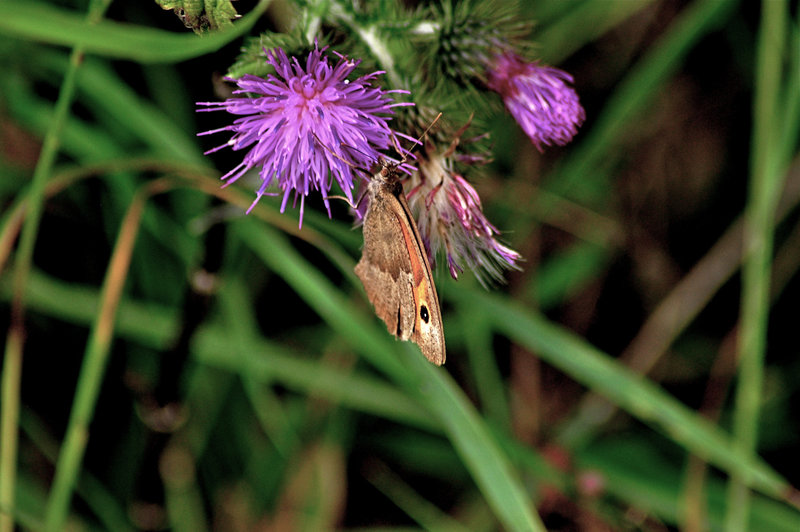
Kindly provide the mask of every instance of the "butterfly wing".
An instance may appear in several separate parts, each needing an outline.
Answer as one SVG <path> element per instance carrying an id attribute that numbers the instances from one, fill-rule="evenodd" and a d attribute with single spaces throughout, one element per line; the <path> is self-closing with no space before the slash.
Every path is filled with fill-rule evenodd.
<path id="1" fill-rule="evenodd" d="M 389 332 L 403 340 L 410 339 L 419 345 L 424 355 L 434 364 L 441 365 L 445 359 L 444 337 L 438 299 L 425 252 L 417 228 L 399 185 L 373 181 L 370 185 L 370 201 L 363 225 L 364 245 L 362 256 L 355 270 L 365 287 L 368 297 L 375 308 L 376 313 L 386 324 Z"/>

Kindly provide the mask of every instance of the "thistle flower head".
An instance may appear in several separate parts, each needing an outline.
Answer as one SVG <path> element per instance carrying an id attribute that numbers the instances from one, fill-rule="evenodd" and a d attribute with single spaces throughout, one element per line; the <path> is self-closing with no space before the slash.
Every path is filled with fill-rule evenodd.
<path id="1" fill-rule="evenodd" d="M 555 68 L 541 65 L 537 62 L 527 62 L 514 52 L 508 51 L 497 55 L 489 62 L 487 70 L 487 86 L 501 95 L 507 109 L 541 152 L 544 145 L 564 145 L 572 139 L 585 118 L 585 112 L 574 89 L 568 85 L 574 81 L 568 73 Z"/>
<path id="2" fill-rule="evenodd" d="M 499 232 L 488 220 L 483 212 L 479 194 L 464 177 L 453 170 L 453 162 L 457 160 L 468 165 L 484 162 L 480 156 L 460 155 L 455 151 L 462 128 L 454 142 L 443 152 L 438 152 L 433 144 L 428 143 L 424 154 L 420 156 L 417 162 L 419 170 L 410 177 L 410 190 L 407 196 L 411 210 L 417 214 L 418 228 L 428 251 L 430 261 L 433 266 L 440 251 L 444 252 L 451 275 L 455 279 L 466 268 L 471 268 L 484 287 L 488 282 L 501 280 L 503 269 L 519 269 L 517 264 L 522 258 L 517 252 L 498 241 Z"/>
<path id="3" fill-rule="evenodd" d="M 360 62 L 341 56 L 335 65 L 331 65 L 323 54 L 326 48 L 312 50 L 303 65 L 295 57 L 289 58 L 280 47 L 266 52 L 266 59 L 276 72 L 264 78 L 247 74 L 233 81 L 238 87 L 233 94 L 246 96 L 234 97 L 221 102 L 199 102 L 200 111 L 225 111 L 239 117 L 226 127 L 205 132 L 200 135 L 229 131 L 234 135 L 225 143 L 205 153 L 210 153 L 226 147 L 247 151 L 242 161 L 221 178 L 228 184 L 235 181 L 252 168 L 258 168 L 262 182 L 249 212 L 273 183 L 283 192 L 282 213 L 290 197 L 300 198 L 300 222 L 301 226 L 305 198 L 313 191 L 320 191 L 330 216 L 328 197 L 334 179 L 351 203 L 356 179 L 354 168 L 366 167 L 380 156 L 379 151 L 390 147 L 393 132 L 387 125 L 395 106 L 408 104 L 394 102 L 388 93 L 405 91 L 386 91 L 373 84 L 380 71 L 351 80 L 347 79 Z"/>

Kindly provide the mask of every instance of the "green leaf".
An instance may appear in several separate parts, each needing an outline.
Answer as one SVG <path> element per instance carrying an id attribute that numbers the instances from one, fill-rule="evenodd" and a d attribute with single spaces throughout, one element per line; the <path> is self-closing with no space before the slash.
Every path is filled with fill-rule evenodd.
<path id="1" fill-rule="evenodd" d="M 209 30 L 216 30 L 231 26 L 233 20 L 240 17 L 233 6 L 230 0 L 155 0 L 164 10 L 173 10 L 187 28 L 191 28 L 196 33 L 201 34 Z"/>
<path id="2" fill-rule="evenodd" d="M 303 55 L 312 50 L 298 32 L 285 33 L 264 32 L 258 37 L 247 39 L 242 51 L 235 62 L 228 70 L 228 77 L 238 78 L 246 74 L 255 75 L 264 78 L 269 74 L 274 73 L 274 68 L 266 62 L 265 50 L 280 48 L 284 50 L 289 57 Z M 324 46 L 321 41 L 320 47 Z"/>
<path id="3" fill-rule="evenodd" d="M 271 0 L 263 0 L 236 24 L 231 24 L 224 30 L 206 34 L 202 36 L 175 33 L 124 23 L 105 20 L 95 23 L 87 22 L 84 14 L 37 2 L 0 2 L 0 33 L 34 41 L 71 47 L 82 47 L 86 53 L 147 63 L 172 62 L 182 61 L 213 52 L 247 32 L 266 9 Z"/>

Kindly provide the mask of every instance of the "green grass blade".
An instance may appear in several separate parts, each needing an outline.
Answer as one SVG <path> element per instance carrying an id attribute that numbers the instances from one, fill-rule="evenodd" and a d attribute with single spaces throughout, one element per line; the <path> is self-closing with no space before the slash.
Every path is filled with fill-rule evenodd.
<path id="1" fill-rule="evenodd" d="M 495 427 L 510 431 L 512 426 L 510 405 L 502 376 L 495 359 L 492 347 L 493 332 L 488 323 L 484 320 L 482 310 L 475 308 L 460 308 L 458 315 L 461 325 L 464 347 L 467 352 L 473 381 L 479 397 L 481 408 L 486 418 Z"/>
<path id="2" fill-rule="evenodd" d="M 18 431 L 20 400 L 20 387 L 24 338 L 25 294 L 29 273 L 32 267 L 33 251 L 41 220 L 45 186 L 50 177 L 58 151 L 59 140 L 74 97 L 77 77 L 83 52 L 80 48 L 75 48 L 70 57 L 70 64 L 60 89 L 55 108 L 55 119 L 46 133 L 30 187 L 27 193 L 28 215 L 23 222 L 18 253 L 13 275 L 13 290 L 11 318 L 6 339 L 0 393 L 2 405 L 0 412 L 0 507 L 13 508 L 17 461 Z M 7 513 L 0 513 L 0 532 L 13 530 L 13 521 Z M 103 8 L 95 7 L 89 18 L 101 15 Z"/>
<path id="3" fill-rule="evenodd" d="M 78 480 L 76 491 L 96 515 L 103 527 L 109 530 L 128 532 L 133 530 L 124 507 L 104 485 L 95 477 L 87 473 L 83 473 Z M 58 454 L 57 442 L 53 441 L 42 421 L 36 417 L 32 411 L 23 409 L 19 424 L 27 437 L 31 439 L 52 464 L 55 464 Z M 44 499 L 38 504 L 39 508 L 44 506 Z M 42 528 L 40 523 L 37 528 Z"/>
<path id="4" fill-rule="evenodd" d="M 464 525 L 438 509 L 416 492 L 397 475 L 392 472 L 385 464 L 377 464 L 367 472 L 368 479 L 375 487 L 390 499 L 407 514 L 426 530 L 434 532 L 438 531 L 447 532 L 466 532 L 470 530 Z"/>
<path id="5" fill-rule="evenodd" d="M 116 123 L 125 124 L 125 133 L 138 139 L 149 149 L 148 153 L 178 161 L 182 161 L 197 165 L 207 165 L 208 161 L 203 156 L 195 138 L 196 132 L 179 128 L 178 124 L 144 97 L 138 94 L 113 71 L 104 61 L 93 58 L 86 58 L 78 82 L 78 98 L 91 108 L 94 113 L 107 115 Z M 63 56 L 55 51 L 39 53 L 39 65 L 46 70 L 42 78 L 58 75 L 66 66 Z"/>
<path id="6" fill-rule="evenodd" d="M 588 43 L 592 42 L 606 32 L 615 27 L 629 17 L 652 4 L 652 0 L 630 0 L 622 2 L 599 2 L 592 0 L 573 3 L 569 9 L 565 9 L 554 21 L 548 24 L 543 24 L 542 30 L 535 34 L 536 42 L 545 55 L 544 59 L 548 62 L 557 64 Z M 534 8 L 533 15 L 537 22 L 541 22 L 539 9 Z M 548 2 L 543 8 L 550 8 L 566 2 Z M 584 28 L 580 35 L 576 35 L 575 31 L 576 27 Z"/>
<path id="7" fill-rule="evenodd" d="M 361 313 L 357 311 L 330 286 L 329 282 L 291 248 L 283 237 L 267 226 L 245 219 L 236 222 L 235 229 L 240 236 L 274 272 L 282 276 L 304 300 L 347 341 L 398 382 L 420 396 L 427 408 L 432 411 L 471 472 L 477 483 L 500 519 L 510 530 L 543 530 L 530 506 L 529 498 L 511 471 L 507 458 L 502 452 L 473 407 L 451 378 L 422 358 L 416 347 L 399 350 L 396 344 L 387 344 L 389 334 L 380 330 Z M 398 352 L 404 353 L 403 364 L 395 357 Z"/>
<path id="8" fill-rule="evenodd" d="M 400 381 L 404 372 L 402 366 L 391 354 L 394 349 L 393 339 L 377 329 L 365 310 L 357 308 L 350 302 L 319 272 L 318 268 L 308 263 L 289 243 L 285 236 L 250 216 L 236 221 L 232 226 L 244 243 L 249 246 L 266 265 L 290 284 L 300 297 L 339 333 L 356 350 L 369 359 L 372 364 Z"/>
<path id="9" fill-rule="evenodd" d="M 592 129 L 573 151 L 569 160 L 548 177 L 548 189 L 557 194 L 584 188 L 574 186 L 576 180 L 591 181 L 596 173 L 615 160 L 609 156 L 620 137 L 619 133 L 632 118 L 645 111 L 653 96 L 663 85 L 665 79 L 675 71 L 695 43 L 707 33 L 722 24 L 728 15 L 733 12 L 737 1 L 699 0 L 684 10 L 668 32 L 655 44 L 652 51 L 638 64 L 633 67 L 627 77 L 606 104 L 601 115 L 597 118 Z"/>
<path id="10" fill-rule="evenodd" d="M 691 452 L 729 472 L 737 472 L 747 478 L 749 485 L 775 498 L 783 498 L 788 492 L 789 484 L 763 461 L 738 451 L 724 432 L 704 418 L 688 409 L 651 382 L 618 364 L 607 355 L 592 347 L 576 336 L 550 323 L 541 316 L 519 306 L 480 292 L 463 290 L 449 294 L 461 304 L 481 307 L 494 319 L 495 327 L 517 342 L 536 353 L 543 359 L 646 423 L 654 426 Z"/>
<path id="11" fill-rule="evenodd" d="M 252 11 L 228 28 L 202 36 L 191 33 L 176 33 L 106 20 L 95 24 L 88 23 L 83 15 L 47 4 L 36 2 L 0 2 L 0 33 L 34 41 L 65 46 L 80 46 L 87 54 L 98 55 L 147 63 L 168 63 L 181 61 L 216 51 L 223 46 L 248 32 L 269 5 L 270 0 L 262 0 Z"/>
<path id="12" fill-rule="evenodd" d="M 445 432 L 497 516 L 508 530 L 546 530 L 531 506 L 531 499 L 512 470 L 508 458 L 488 431 L 485 424 L 462 391 L 449 375 L 431 365 L 414 350 L 407 349 L 403 351 L 406 364 L 418 380 L 417 388 L 420 396 L 442 425 Z"/>
<path id="13" fill-rule="evenodd" d="M 203 496 L 197 485 L 197 475 L 192 454 L 185 442 L 176 441 L 177 437 L 164 451 L 161 457 L 159 466 L 164 486 L 164 492 L 165 506 L 170 530 L 177 532 L 205 532 L 209 529 L 206 525 Z"/>
<path id="14" fill-rule="evenodd" d="M 219 326 L 205 328 L 199 331 L 193 342 L 193 352 L 198 361 L 212 367 L 229 371 L 263 384 L 278 383 L 290 389 L 306 394 L 322 397 L 332 402 L 360 411 L 426 430 L 438 431 L 437 424 L 418 401 L 383 381 L 360 372 L 339 370 L 323 365 L 317 360 L 307 360 L 298 354 L 265 339 L 242 341 L 242 350 L 237 352 L 236 356 L 231 356 L 230 347 L 233 340 L 229 329 Z"/>
<path id="15" fill-rule="evenodd" d="M 99 289 L 95 287 L 63 282 L 33 269 L 30 275 L 28 286 L 27 301 L 30 311 L 53 317 L 68 323 L 89 327 L 94 320 L 99 303 Z M 178 330 L 178 313 L 173 308 L 150 302 L 137 301 L 125 298 L 120 303 L 115 333 L 120 337 L 154 349 L 166 349 Z M 9 302 L 11 295 L 10 284 L 5 277 L 0 277 L 0 298 Z"/>
<path id="16" fill-rule="evenodd" d="M 581 470 L 599 472 L 604 480 L 605 490 L 614 497 L 619 497 L 631 506 L 655 515 L 669 523 L 685 523 L 686 499 L 684 472 L 678 467 L 673 455 L 654 445 L 652 438 L 642 434 L 627 433 L 610 436 L 583 449 L 574 457 Z M 788 532 L 800 529 L 800 512 L 790 506 L 762 496 L 755 496 L 748 530 L 777 532 L 782 531 Z M 707 507 L 702 530 L 722 530 L 725 516 L 725 500 L 726 484 L 724 479 L 717 475 L 711 475 L 699 496 Z"/>
<path id="17" fill-rule="evenodd" d="M 124 286 L 145 203 L 150 191 L 143 188 L 136 197 L 123 221 L 114 251 L 108 266 L 101 293 L 102 304 L 98 310 L 86 347 L 83 362 L 77 384 L 74 402 L 64 439 L 56 466 L 55 476 L 45 512 L 45 530 L 58 531 L 63 529 L 75 485 L 80 469 L 88 439 L 89 425 L 94 412 L 112 341 L 116 313 Z"/>
<path id="18" fill-rule="evenodd" d="M 769 292 L 774 242 L 775 214 L 783 179 L 783 163 L 780 159 L 784 140 L 778 136 L 784 129 L 779 120 L 778 108 L 788 17 L 788 6 L 786 2 L 773 1 L 763 3 L 757 48 L 756 83 L 753 114 L 754 126 L 752 143 L 749 194 L 745 212 L 745 259 L 742 269 L 742 297 L 738 346 L 740 364 L 734 414 L 734 434 L 737 451 L 741 454 L 755 456 L 757 451 L 759 412 L 761 407 L 769 307 Z M 732 473 L 727 509 L 726 530 L 746 530 L 750 508 L 749 480 L 741 470 Z"/>

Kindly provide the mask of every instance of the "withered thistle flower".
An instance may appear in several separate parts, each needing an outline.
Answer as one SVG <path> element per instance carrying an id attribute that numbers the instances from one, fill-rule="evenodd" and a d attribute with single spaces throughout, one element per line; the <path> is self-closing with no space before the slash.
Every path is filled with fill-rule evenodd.
<path id="1" fill-rule="evenodd" d="M 429 254 L 429 259 L 433 265 L 437 254 L 444 252 L 451 275 L 454 279 L 466 268 L 470 268 L 483 285 L 502 280 L 502 274 L 505 269 L 519 269 L 518 263 L 521 259 L 519 253 L 499 242 L 499 231 L 485 216 L 478 193 L 467 180 L 453 169 L 454 163 L 457 159 L 463 164 L 478 164 L 482 162 L 480 156 L 461 154 L 456 152 L 459 137 L 466 127 L 456 134 L 456 139 L 444 152 L 439 152 L 433 143 L 426 144 L 425 152 L 417 159 L 418 171 L 411 175 L 407 197 L 411 208 L 417 216 L 418 227 Z"/>

